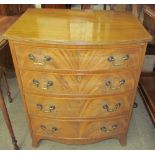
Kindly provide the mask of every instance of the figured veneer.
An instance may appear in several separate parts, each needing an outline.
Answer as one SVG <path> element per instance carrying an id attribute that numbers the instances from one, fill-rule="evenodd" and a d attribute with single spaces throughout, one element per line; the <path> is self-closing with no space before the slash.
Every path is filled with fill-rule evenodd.
<path id="1" fill-rule="evenodd" d="M 57 120 L 47 118 L 43 118 L 31 117 L 32 129 L 34 132 L 34 134 L 40 135 L 44 137 L 45 136 L 52 138 L 52 137 L 60 139 L 77 139 L 77 145 L 78 143 L 78 139 L 86 139 L 88 140 L 100 138 L 105 138 L 109 136 L 113 136 L 112 137 L 122 134 L 126 128 L 126 123 L 128 120 L 126 117 L 110 119 L 89 120 L 84 120 L 86 121 L 80 120 L 77 121 L 73 120 L 65 120 L 61 119 Z M 80 145 L 81 143 L 81 142 L 79 143 Z"/>
<path id="2" fill-rule="evenodd" d="M 135 85 L 136 71 L 130 72 L 109 73 L 97 74 L 59 74 L 55 74 L 44 72 L 36 72 L 24 70 L 21 70 L 20 72 L 24 88 L 25 91 L 42 94 L 53 95 L 71 95 L 69 96 L 77 95 L 75 96 L 82 95 L 94 95 L 99 96 L 104 95 L 117 94 L 123 92 L 127 92 L 133 89 Z"/>
<path id="3" fill-rule="evenodd" d="M 18 81 L 26 112 L 28 122 L 32 139 L 32 146 L 36 147 L 38 143 L 41 139 L 47 139 L 67 144 L 82 144 L 95 143 L 106 139 L 115 138 L 119 140 L 121 145 L 126 145 L 127 135 L 132 112 L 132 108 L 134 101 L 140 74 L 144 59 L 147 42 L 151 40 L 151 37 L 138 21 L 129 13 L 124 13 L 109 11 L 84 11 L 66 10 L 38 9 L 29 9 L 3 36 L 8 38 L 14 63 Z"/>
<path id="4" fill-rule="evenodd" d="M 29 115 L 36 116 L 44 117 L 44 116 L 48 117 L 57 118 L 100 118 L 116 116 L 125 114 L 129 111 L 131 107 L 130 102 L 132 95 L 132 93 L 124 94 L 123 96 L 121 95 L 117 95 L 108 97 L 104 96 L 100 98 L 85 98 L 81 99 L 75 98 L 69 98 L 51 97 L 31 94 L 29 93 L 25 93 L 25 97 L 29 114 Z"/>
<path id="5" fill-rule="evenodd" d="M 42 69 L 52 71 L 66 70 L 73 71 L 77 70 L 78 71 L 101 71 L 112 70 L 125 69 L 129 67 L 134 69 L 138 67 L 140 59 L 139 52 L 141 52 L 143 48 L 140 46 L 133 44 L 124 46 L 120 46 L 104 48 L 105 47 L 96 49 L 98 48 L 93 49 L 89 48 L 80 48 L 78 50 L 76 46 L 72 48 L 64 48 L 48 46 L 47 47 L 43 46 L 33 45 L 26 43 L 28 44 L 22 44 L 16 43 L 15 46 L 16 54 L 18 63 L 20 68 L 24 69 L 25 68 L 33 70 L 37 69 L 41 70 Z"/>

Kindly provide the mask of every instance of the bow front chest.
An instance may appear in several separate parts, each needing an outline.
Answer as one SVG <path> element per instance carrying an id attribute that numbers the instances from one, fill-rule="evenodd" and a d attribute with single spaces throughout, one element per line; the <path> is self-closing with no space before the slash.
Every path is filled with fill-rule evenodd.
<path id="1" fill-rule="evenodd" d="M 26 114 L 32 139 L 32 145 L 36 146 L 41 139 L 47 139 L 68 144 L 83 144 L 94 143 L 106 139 L 117 138 L 123 146 L 126 144 L 126 138 L 132 112 L 132 107 L 134 102 L 139 78 L 144 59 L 147 42 L 151 40 L 151 36 L 148 33 L 133 15 L 129 13 L 124 13 L 109 11 L 87 11 L 40 9 L 28 9 L 4 35 L 9 41 L 10 46 L 20 90 L 22 96 Z"/>

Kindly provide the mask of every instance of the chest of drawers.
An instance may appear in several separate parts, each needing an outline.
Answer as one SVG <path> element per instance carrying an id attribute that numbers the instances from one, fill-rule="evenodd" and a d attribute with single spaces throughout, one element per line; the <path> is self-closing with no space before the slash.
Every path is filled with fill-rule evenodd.
<path id="1" fill-rule="evenodd" d="M 41 139 L 47 139 L 69 144 L 83 144 L 94 143 L 106 139 L 113 138 L 117 138 L 123 146 L 126 144 L 126 139 L 138 82 L 144 58 L 146 46 L 151 37 L 130 13 L 122 13 L 110 11 L 80 11 L 39 9 L 29 9 L 4 35 L 9 41 L 18 81 L 32 138 L 32 145 L 36 146 Z"/>

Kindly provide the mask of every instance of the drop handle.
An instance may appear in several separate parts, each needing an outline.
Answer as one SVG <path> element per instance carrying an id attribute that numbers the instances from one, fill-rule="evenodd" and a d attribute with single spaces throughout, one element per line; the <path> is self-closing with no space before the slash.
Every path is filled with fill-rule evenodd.
<path id="1" fill-rule="evenodd" d="M 40 125 L 40 129 L 48 134 L 52 134 L 58 131 L 58 128 L 57 127 L 53 127 L 50 129 L 49 129 L 44 125 Z"/>
<path id="2" fill-rule="evenodd" d="M 53 81 L 48 81 L 43 85 L 45 86 L 41 87 L 41 89 L 46 90 L 50 87 L 53 86 L 54 82 L 53 84 Z M 36 87 L 39 87 L 41 84 L 39 80 L 33 79 L 32 82 Z"/>
<path id="3" fill-rule="evenodd" d="M 108 128 L 104 126 L 100 128 L 102 132 L 107 133 L 114 131 L 117 127 L 118 129 L 118 125 L 116 124 L 114 125 L 112 125 L 111 129 L 108 129 Z"/>
<path id="4" fill-rule="evenodd" d="M 44 56 L 42 57 L 44 58 L 40 58 L 31 53 L 28 55 L 28 58 L 34 63 L 32 64 L 39 65 L 44 65 L 48 62 L 51 61 L 52 58 L 49 56 L 48 55 Z"/>
<path id="5" fill-rule="evenodd" d="M 34 62 L 36 61 L 36 57 L 32 54 L 30 53 L 28 56 L 28 58 Z"/>
<path id="6" fill-rule="evenodd" d="M 56 107 L 57 106 L 53 105 L 49 106 L 47 110 L 44 110 L 43 105 L 41 104 L 37 104 L 36 106 L 38 110 L 43 112 L 46 113 L 50 113 L 54 111 L 55 111 Z"/>
<path id="7" fill-rule="evenodd" d="M 51 113 L 52 112 L 57 108 L 54 106 L 55 105 L 51 106 L 47 109 L 49 110 L 44 110 L 45 113 Z"/>
<path id="8" fill-rule="evenodd" d="M 125 84 L 125 80 L 123 79 L 119 81 L 119 85 L 117 87 L 113 86 L 112 82 L 110 81 L 108 81 L 104 84 L 112 90 L 116 90 L 121 88 L 123 84 L 124 85 Z"/>
<path id="9" fill-rule="evenodd" d="M 125 62 L 125 61 L 129 60 L 129 56 L 127 53 L 126 55 L 119 59 L 117 59 L 113 56 L 110 56 L 107 58 L 108 62 L 112 63 L 113 66 L 120 66 L 124 64 Z"/>
<path id="10" fill-rule="evenodd" d="M 54 81 L 47 81 L 47 82 L 44 87 L 42 87 L 43 90 L 47 90 L 51 85 L 52 87 L 54 83 L 52 82 Z"/>
<path id="11" fill-rule="evenodd" d="M 40 83 L 38 80 L 34 79 L 33 80 L 33 84 L 37 87 L 39 87 Z"/>
<path id="12" fill-rule="evenodd" d="M 105 104 L 101 107 L 104 109 L 108 112 L 114 112 L 118 110 L 121 106 L 121 103 L 120 102 L 118 103 L 113 107 L 115 108 L 110 108 L 108 104 Z"/>

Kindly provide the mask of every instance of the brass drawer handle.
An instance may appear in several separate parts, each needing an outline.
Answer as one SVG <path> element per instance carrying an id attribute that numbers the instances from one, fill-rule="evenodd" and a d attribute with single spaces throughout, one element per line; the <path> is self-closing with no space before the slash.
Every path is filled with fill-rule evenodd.
<path id="1" fill-rule="evenodd" d="M 33 80 L 33 84 L 37 86 L 35 87 L 39 87 L 40 83 L 38 80 L 34 79 Z"/>
<path id="2" fill-rule="evenodd" d="M 104 104 L 103 107 L 103 109 L 107 110 L 107 112 L 114 112 L 118 110 L 121 106 L 121 103 L 120 102 L 116 104 L 113 109 L 110 109 L 108 105 L 109 104 Z"/>
<path id="3" fill-rule="evenodd" d="M 120 66 L 124 64 L 125 62 L 125 61 L 129 60 L 129 55 L 127 54 L 119 60 L 119 63 L 118 60 L 115 59 L 114 56 L 109 56 L 107 60 L 112 63 L 113 66 Z"/>
<path id="4" fill-rule="evenodd" d="M 49 134 L 52 134 L 58 131 L 58 128 L 57 127 L 53 127 L 50 129 L 46 129 L 48 128 L 44 125 L 40 125 L 41 130 Z"/>
<path id="5" fill-rule="evenodd" d="M 43 111 L 45 113 L 50 113 L 54 111 L 55 111 L 56 108 L 55 105 L 53 105 L 49 106 L 48 110 L 43 110 L 43 105 L 42 104 L 38 104 L 36 105 L 38 110 L 41 111 Z"/>
<path id="6" fill-rule="evenodd" d="M 123 79 L 119 81 L 119 86 L 118 87 L 114 87 L 111 82 L 112 81 L 108 81 L 105 83 L 107 87 L 108 87 L 113 90 L 116 90 L 121 88 L 121 86 L 125 84 L 125 80 Z"/>
<path id="7" fill-rule="evenodd" d="M 53 86 L 53 81 L 47 81 L 46 85 L 43 87 L 42 88 L 43 90 L 47 90 L 50 86 Z"/>
<path id="8" fill-rule="evenodd" d="M 47 90 L 51 85 L 52 87 L 54 83 L 53 82 L 53 81 L 47 81 L 46 84 L 40 89 Z M 39 87 L 40 86 L 40 82 L 38 80 L 34 79 L 33 80 L 33 84 L 37 87 Z"/>
<path id="9" fill-rule="evenodd" d="M 43 57 L 42 59 L 37 58 L 36 56 L 30 53 L 28 56 L 29 59 L 33 61 L 33 64 L 38 65 L 44 65 L 48 62 L 51 61 L 52 58 L 49 56 L 48 55 Z"/>
<path id="10" fill-rule="evenodd" d="M 112 125 L 111 129 L 107 129 L 107 127 L 103 126 L 102 128 L 101 126 L 101 131 L 107 133 L 114 131 L 117 127 L 118 129 L 118 125 L 116 124 L 114 125 Z"/>

